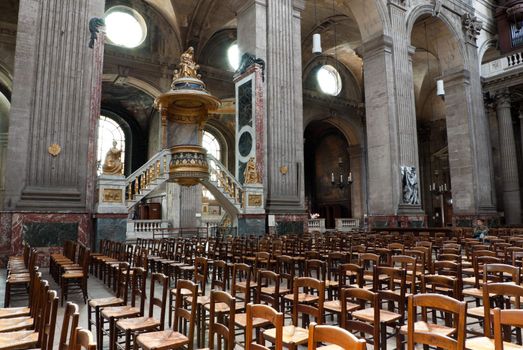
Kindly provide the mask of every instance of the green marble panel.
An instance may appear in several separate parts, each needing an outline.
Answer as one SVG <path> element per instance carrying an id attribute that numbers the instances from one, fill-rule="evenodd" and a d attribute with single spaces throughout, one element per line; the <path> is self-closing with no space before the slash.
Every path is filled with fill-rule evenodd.
<path id="1" fill-rule="evenodd" d="M 277 226 L 276 229 L 277 233 L 281 235 L 292 234 L 303 234 L 304 230 L 304 223 L 301 221 L 286 221 L 284 222 L 277 222 Z"/>
<path id="2" fill-rule="evenodd" d="M 23 227 L 23 239 L 28 242 L 30 246 L 41 247 L 63 246 L 66 240 L 71 240 L 76 241 L 78 238 L 78 223 L 55 223 L 32 222 L 28 223 L 25 223 Z"/>

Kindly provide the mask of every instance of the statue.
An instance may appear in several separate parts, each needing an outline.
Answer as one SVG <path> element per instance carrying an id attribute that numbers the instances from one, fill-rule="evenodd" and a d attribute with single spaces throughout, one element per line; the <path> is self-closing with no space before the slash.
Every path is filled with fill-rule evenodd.
<path id="1" fill-rule="evenodd" d="M 123 164 L 121 160 L 121 155 L 122 151 L 116 147 L 117 143 L 116 141 L 113 141 L 113 147 L 107 152 L 105 160 L 102 168 L 103 174 L 108 175 L 122 175 L 123 168 Z"/>
<path id="2" fill-rule="evenodd" d="M 195 78 L 199 80 L 200 76 L 197 71 L 201 67 L 195 63 L 194 56 L 194 47 L 189 47 L 187 51 L 186 51 L 181 55 L 180 60 L 179 69 L 174 71 L 174 76 L 173 80 L 181 78 Z"/>
<path id="3" fill-rule="evenodd" d="M 401 166 L 403 194 L 403 204 L 417 205 L 419 204 L 418 183 L 416 171 L 415 167 L 405 166 Z"/>
<path id="4" fill-rule="evenodd" d="M 260 178 L 260 177 L 256 168 L 256 164 L 254 158 L 255 157 L 251 157 L 247 163 L 244 173 L 244 184 L 257 184 L 261 183 Z"/>
<path id="5" fill-rule="evenodd" d="M 92 50 L 94 47 L 95 42 L 98 38 L 97 35 L 99 32 L 99 27 L 101 27 L 105 26 L 105 22 L 103 18 L 102 18 L 95 17 L 91 18 L 89 22 L 90 40 L 88 45 Z"/>

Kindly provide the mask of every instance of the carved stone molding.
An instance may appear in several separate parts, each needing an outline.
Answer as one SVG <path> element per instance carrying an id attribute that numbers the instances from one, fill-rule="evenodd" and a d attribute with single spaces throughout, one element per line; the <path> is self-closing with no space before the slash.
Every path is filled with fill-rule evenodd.
<path id="1" fill-rule="evenodd" d="M 483 24 L 477 17 L 469 13 L 465 13 L 462 17 L 462 27 L 467 40 L 469 40 L 475 43 L 481 31 Z"/>

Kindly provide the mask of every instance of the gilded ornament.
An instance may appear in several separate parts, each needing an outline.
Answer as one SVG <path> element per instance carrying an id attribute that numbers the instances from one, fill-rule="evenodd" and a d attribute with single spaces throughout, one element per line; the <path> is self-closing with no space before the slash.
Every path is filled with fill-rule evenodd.
<path id="1" fill-rule="evenodd" d="M 279 172 L 283 175 L 286 175 L 288 172 L 288 166 L 281 166 L 279 170 L 281 171 Z"/>
<path id="2" fill-rule="evenodd" d="M 123 164 L 121 160 L 121 155 L 122 151 L 116 147 L 117 143 L 116 141 L 113 141 L 113 146 L 106 154 L 105 160 L 102 168 L 103 174 L 108 175 L 121 175 L 123 171 Z"/>
<path id="3" fill-rule="evenodd" d="M 54 157 L 58 156 L 59 155 L 61 151 L 61 147 L 60 145 L 55 143 L 55 144 L 50 145 L 48 148 L 48 153 Z"/>
<path id="4" fill-rule="evenodd" d="M 122 191 L 118 189 L 104 189 L 103 192 L 103 201 L 106 202 L 121 203 L 122 201 Z"/>
<path id="5" fill-rule="evenodd" d="M 249 194 L 248 196 L 249 206 L 257 207 L 261 207 L 262 205 L 262 196 L 258 194 Z"/>
<path id="6" fill-rule="evenodd" d="M 251 157 L 247 163 L 246 166 L 244 173 L 244 184 L 259 184 L 261 183 L 259 174 L 257 170 L 255 161 L 254 157 Z"/>
<path id="7" fill-rule="evenodd" d="M 194 56 L 194 47 L 189 47 L 187 51 L 186 51 L 181 55 L 180 60 L 179 69 L 175 70 L 174 72 L 173 85 L 175 80 L 182 78 L 189 78 L 200 79 L 201 76 L 197 72 L 200 67 L 199 65 L 195 63 Z"/>

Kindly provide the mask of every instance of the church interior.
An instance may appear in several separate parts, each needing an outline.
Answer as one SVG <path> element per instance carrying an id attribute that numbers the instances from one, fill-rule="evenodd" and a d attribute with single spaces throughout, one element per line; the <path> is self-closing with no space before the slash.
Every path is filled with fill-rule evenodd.
<path id="1" fill-rule="evenodd" d="M 523 279 L 523 0 L 0 0 L 0 300 L 0 350 L 17 349 L 253 349 L 327 350 L 348 349 L 522 349 Z"/>

